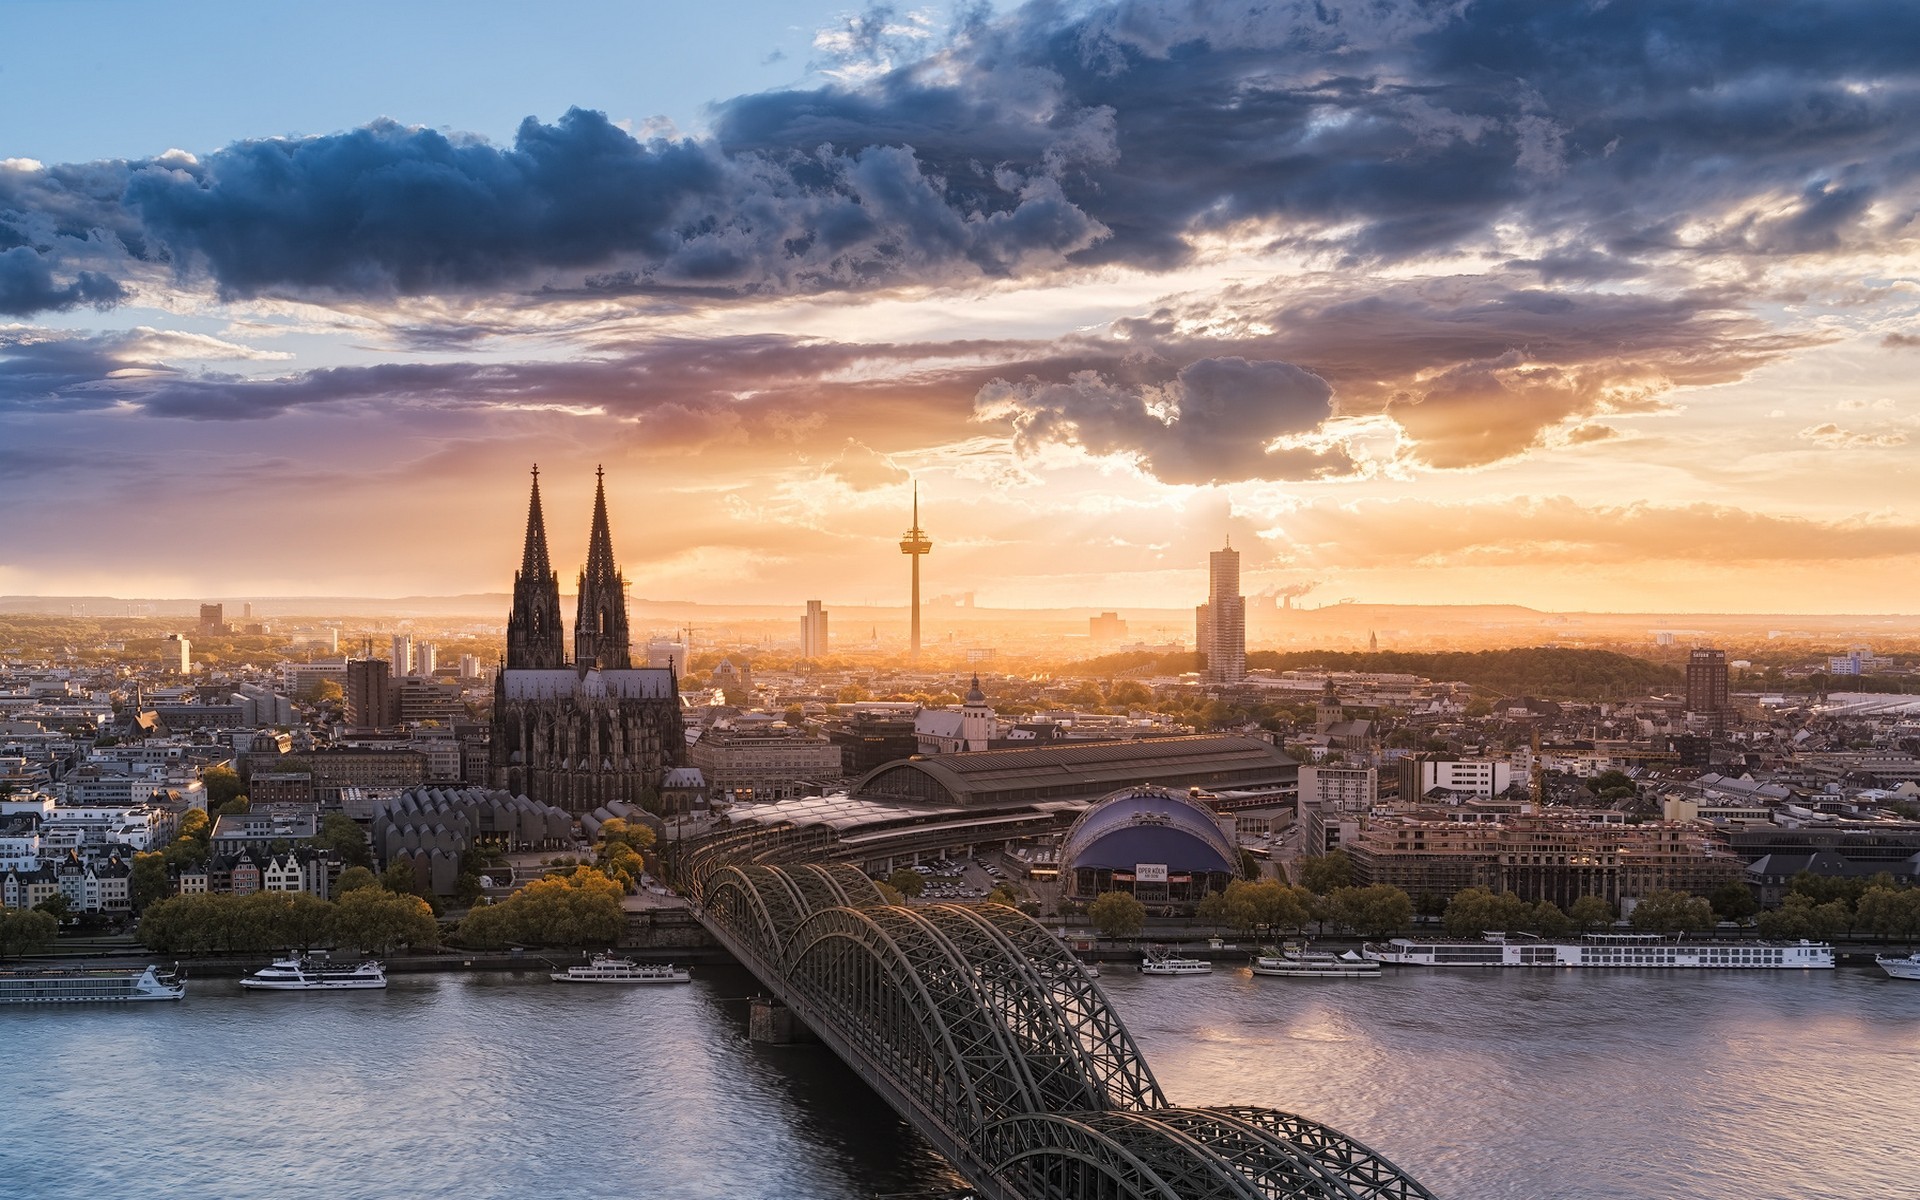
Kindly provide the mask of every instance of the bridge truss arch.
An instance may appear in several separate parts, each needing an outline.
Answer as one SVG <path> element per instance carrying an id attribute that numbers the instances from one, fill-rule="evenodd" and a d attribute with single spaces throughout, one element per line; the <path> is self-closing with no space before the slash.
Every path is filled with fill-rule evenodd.
<path id="1" fill-rule="evenodd" d="M 1256 1107 L 1186 1108 L 1170 1106 L 1136 1044 L 1096 982 L 1051 932 L 1012 908 L 996 905 L 889 906 L 867 876 L 847 865 L 769 862 L 779 856 L 779 841 L 762 838 L 714 848 L 683 863 L 680 875 L 704 924 L 796 1014 L 914 1124 L 991 1200 L 1434 1200 L 1430 1192 L 1369 1148 L 1305 1117 Z"/>

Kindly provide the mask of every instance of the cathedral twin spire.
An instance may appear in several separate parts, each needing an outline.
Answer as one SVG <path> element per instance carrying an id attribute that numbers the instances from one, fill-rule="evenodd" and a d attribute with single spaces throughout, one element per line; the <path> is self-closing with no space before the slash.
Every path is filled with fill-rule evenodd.
<path id="1" fill-rule="evenodd" d="M 557 579 L 549 556 L 537 472 L 534 466 L 522 565 L 515 577 L 513 601 L 508 623 L 506 668 L 511 669 L 549 669 L 567 666 Z M 604 471 L 596 470 L 597 488 L 587 564 L 580 576 L 574 656 L 575 666 L 623 669 L 630 666 L 624 583 L 614 562 L 604 492 Z"/>
<path id="2" fill-rule="evenodd" d="M 575 663 L 584 666 L 597 666 L 604 669 L 628 669 L 630 665 L 624 582 L 614 562 L 605 498 L 603 469 L 596 468 L 596 496 L 586 565 L 580 574 L 575 635 Z"/>

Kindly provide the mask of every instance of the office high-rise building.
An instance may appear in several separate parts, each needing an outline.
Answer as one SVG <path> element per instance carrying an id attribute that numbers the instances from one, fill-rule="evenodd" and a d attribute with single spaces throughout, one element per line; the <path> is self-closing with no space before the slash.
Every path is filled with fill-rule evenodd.
<path id="1" fill-rule="evenodd" d="M 1721 713 L 1731 708 L 1728 661 L 1724 650 L 1697 648 L 1691 651 L 1686 670 L 1686 710 L 1697 713 Z"/>
<path id="2" fill-rule="evenodd" d="M 348 725 L 360 728 L 382 728 L 397 724 L 397 702 L 391 665 L 387 660 L 367 658 L 347 661 L 345 692 Z"/>
<path id="3" fill-rule="evenodd" d="M 169 635 L 168 642 L 175 644 L 170 648 L 173 652 L 173 663 L 178 673 L 182 675 L 192 674 L 191 653 L 191 642 L 183 635 Z"/>
<path id="4" fill-rule="evenodd" d="M 1240 590 L 1240 555 L 1229 546 L 1209 555 L 1209 602 L 1196 608 L 1196 629 L 1198 649 L 1207 656 L 1206 679 L 1209 683 L 1226 684 L 1237 683 L 1246 677 L 1245 602 Z"/>
<path id="5" fill-rule="evenodd" d="M 224 604 L 201 604 L 199 610 L 199 630 L 202 634 L 218 636 L 227 633 L 227 627 L 224 618 Z"/>
<path id="6" fill-rule="evenodd" d="M 803 659 L 817 659 L 826 657 L 829 651 L 828 613 L 822 606 L 822 601 L 809 600 L 805 614 L 800 619 L 800 652 Z"/>
<path id="7" fill-rule="evenodd" d="M 421 676 L 432 676 L 437 668 L 437 650 L 434 642 L 424 641 L 415 645 L 413 649 L 413 674 Z"/>
<path id="8" fill-rule="evenodd" d="M 405 634 L 395 634 L 392 639 L 392 649 L 391 670 L 395 677 L 405 676 L 412 673 L 413 661 L 413 643 L 411 637 Z"/>

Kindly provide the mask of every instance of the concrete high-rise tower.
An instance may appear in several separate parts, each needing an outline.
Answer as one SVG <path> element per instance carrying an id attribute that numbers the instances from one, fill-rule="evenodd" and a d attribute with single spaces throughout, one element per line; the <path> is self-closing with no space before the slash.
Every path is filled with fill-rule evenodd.
<path id="1" fill-rule="evenodd" d="M 1240 555 L 1228 547 L 1209 553 L 1209 600 L 1195 611 L 1198 649 L 1207 655 L 1206 682 L 1218 684 L 1237 683 L 1246 677 L 1245 602 L 1240 590 Z"/>
<path id="2" fill-rule="evenodd" d="M 800 619 L 801 656 L 806 659 L 817 659 L 827 656 L 829 645 L 829 615 L 819 600 L 808 600 L 806 613 Z"/>
<path id="3" fill-rule="evenodd" d="M 901 552 L 912 558 L 910 631 L 910 654 L 917 659 L 921 648 L 920 594 L 920 558 L 930 552 L 932 544 L 918 525 L 917 482 L 914 487 L 913 514 L 913 526 L 903 535 L 900 545 Z"/>

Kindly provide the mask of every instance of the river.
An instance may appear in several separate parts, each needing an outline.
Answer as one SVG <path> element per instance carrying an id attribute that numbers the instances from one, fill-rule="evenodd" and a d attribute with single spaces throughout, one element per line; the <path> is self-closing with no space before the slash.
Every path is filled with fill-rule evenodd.
<path id="1" fill-rule="evenodd" d="M 931 1150 L 822 1048 L 753 1046 L 743 1038 L 750 977 L 735 968 L 699 968 L 690 987 L 562 988 L 534 975 L 399 976 L 384 994 L 245 995 L 232 980 L 193 980 L 185 1003 L 67 1009 L 0 1008 L 0 1195 L 30 1197 L 458 1197 L 590 1197 L 851 1200 L 929 1190 L 951 1180 Z M 1916 1195 L 1920 1168 L 1920 988 L 1871 973 L 1392 972 L 1376 982 L 1260 979 L 1226 968 L 1207 978 L 1144 978 L 1112 966 L 1102 981 L 1176 1104 L 1259 1103 L 1323 1119 L 1399 1162 L 1446 1200 L 1855 1200 Z"/>

